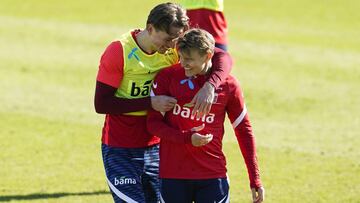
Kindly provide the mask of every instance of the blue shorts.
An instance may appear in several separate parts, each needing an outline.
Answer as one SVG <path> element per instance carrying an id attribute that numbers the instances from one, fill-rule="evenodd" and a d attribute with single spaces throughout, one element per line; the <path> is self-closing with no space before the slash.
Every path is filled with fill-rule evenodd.
<path id="1" fill-rule="evenodd" d="M 137 203 L 155 203 L 160 201 L 159 181 L 158 177 L 159 161 L 159 145 L 155 145 L 147 148 L 124 148 L 112 147 L 102 144 L 102 150 L 103 160 L 108 184 L 112 193 L 115 202 L 118 203 L 122 202 Z"/>
<path id="2" fill-rule="evenodd" d="M 215 179 L 196 180 L 174 179 L 161 179 L 160 182 L 161 198 L 161 202 L 170 203 L 192 203 L 193 201 L 196 203 L 214 203 L 212 202 L 221 203 L 229 203 L 229 186 L 227 178 L 217 178 Z"/>

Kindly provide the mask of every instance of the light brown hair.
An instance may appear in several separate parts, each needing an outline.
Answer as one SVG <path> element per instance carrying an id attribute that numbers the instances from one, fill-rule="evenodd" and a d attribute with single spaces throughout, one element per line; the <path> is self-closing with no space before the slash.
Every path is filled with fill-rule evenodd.
<path id="1" fill-rule="evenodd" d="M 190 50 L 196 50 L 198 51 L 200 55 L 204 55 L 208 53 L 214 53 L 215 41 L 212 35 L 208 32 L 202 29 L 197 28 L 193 28 L 186 31 L 183 35 L 179 37 L 176 47 L 179 52 L 186 53 L 190 53 Z"/>

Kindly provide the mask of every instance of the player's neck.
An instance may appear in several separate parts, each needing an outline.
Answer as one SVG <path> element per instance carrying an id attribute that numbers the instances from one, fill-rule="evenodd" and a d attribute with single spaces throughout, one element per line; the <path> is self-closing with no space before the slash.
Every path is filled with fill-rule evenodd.
<path id="1" fill-rule="evenodd" d="M 149 54 L 153 54 L 154 52 L 151 48 L 151 41 L 149 39 L 149 34 L 147 30 L 145 29 L 141 31 L 136 35 L 136 40 L 138 44 L 138 45 L 145 53 Z"/>

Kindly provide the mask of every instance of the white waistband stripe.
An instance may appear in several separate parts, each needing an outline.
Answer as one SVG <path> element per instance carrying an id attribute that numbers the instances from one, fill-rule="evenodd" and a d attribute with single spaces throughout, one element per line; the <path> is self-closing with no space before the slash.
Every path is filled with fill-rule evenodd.
<path id="1" fill-rule="evenodd" d="M 135 201 L 129 197 L 119 191 L 111 182 L 111 180 L 110 182 L 108 178 L 107 177 L 107 181 L 111 190 L 121 199 L 129 203 L 139 203 Z"/>
<path id="2" fill-rule="evenodd" d="M 164 199 L 162 197 L 160 192 L 160 201 L 161 203 L 165 203 Z"/>

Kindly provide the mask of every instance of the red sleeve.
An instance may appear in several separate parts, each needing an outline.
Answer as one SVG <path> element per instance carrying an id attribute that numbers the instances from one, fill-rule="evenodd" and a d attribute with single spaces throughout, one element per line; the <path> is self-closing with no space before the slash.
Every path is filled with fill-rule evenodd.
<path id="1" fill-rule="evenodd" d="M 255 138 L 253 134 L 252 129 L 245 104 L 242 92 L 240 87 L 236 80 L 231 77 L 229 81 L 230 92 L 229 93 L 230 97 L 227 106 L 227 111 L 228 115 L 233 127 L 243 156 L 247 167 L 250 184 L 250 188 L 257 188 L 261 187 L 261 183 L 259 170 L 256 155 Z"/>
<path id="2" fill-rule="evenodd" d="M 94 102 L 96 112 L 103 114 L 120 114 L 150 109 L 151 105 L 151 101 L 150 97 L 131 99 L 119 98 L 115 96 L 117 89 L 120 85 L 123 77 L 123 49 L 121 44 L 118 40 L 110 44 L 106 49 L 101 58 L 98 72 L 97 79 Z"/>
<path id="3" fill-rule="evenodd" d="M 123 49 L 121 44 L 119 41 L 115 41 L 110 44 L 106 49 L 103 54 L 100 60 L 100 63 L 97 77 L 97 81 L 104 83 L 113 87 L 118 88 L 120 84 L 123 77 L 123 66 L 124 62 L 123 53 Z"/>
<path id="4" fill-rule="evenodd" d="M 187 143 L 191 143 L 191 138 L 192 132 L 183 132 L 177 129 L 173 128 L 167 124 L 164 117 L 165 113 L 156 111 L 152 109 L 148 111 L 147 122 L 147 128 L 150 133 L 156 136 L 161 138 L 175 143 L 179 143 L 183 144 Z M 170 81 L 171 75 L 171 67 L 161 71 L 156 77 L 153 84 L 152 91 L 152 95 L 170 95 L 169 90 Z"/>
<path id="5" fill-rule="evenodd" d="M 214 55 L 212 58 L 212 72 L 208 81 L 209 82 L 216 88 L 218 88 L 222 82 L 226 80 L 227 76 L 228 77 L 232 67 L 232 61 L 230 55 L 226 52 L 218 48 L 215 48 Z"/>

